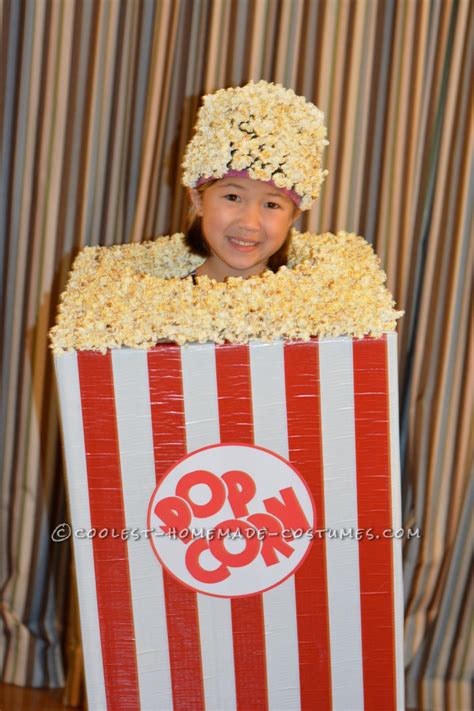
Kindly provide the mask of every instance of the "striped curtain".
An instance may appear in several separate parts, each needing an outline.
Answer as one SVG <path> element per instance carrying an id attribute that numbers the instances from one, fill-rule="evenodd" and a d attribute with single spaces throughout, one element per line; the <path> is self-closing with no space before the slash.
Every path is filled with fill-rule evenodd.
<path id="1" fill-rule="evenodd" d="M 1 657 L 4 681 L 21 685 L 68 686 L 70 703 L 79 701 L 81 661 L 69 544 L 51 542 L 50 532 L 67 517 L 56 400 L 47 337 L 72 259 L 84 245 L 125 243 L 183 229 L 187 211 L 186 196 L 180 185 L 180 157 L 190 136 L 201 94 L 258 79 L 280 82 L 315 102 L 325 112 L 330 142 L 326 159 L 330 173 L 318 203 L 298 227 L 318 231 L 345 229 L 364 235 L 378 253 L 397 304 L 407 311 L 399 326 L 400 392 L 404 523 L 421 529 L 422 537 L 405 540 L 405 566 L 407 705 L 422 708 L 470 709 L 468 623 L 473 601 L 468 579 L 474 493 L 468 477 L 473 458 L 472 428 L 474 361 L 468 330 L 474 248 L 469 231 L 472 214 L 472 132 L 468 123 L 471 94 L 473 22 L 469 0 L 3 0 L 0 4 L 2 34 L 0 100 L 1 177 L 0 210 L 2 306 L 1 482 Z"/>

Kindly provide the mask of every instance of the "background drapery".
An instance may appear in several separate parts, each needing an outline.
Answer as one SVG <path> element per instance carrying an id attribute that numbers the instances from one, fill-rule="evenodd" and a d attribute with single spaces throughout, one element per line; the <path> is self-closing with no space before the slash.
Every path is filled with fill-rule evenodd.
<path id="1" fill-rule="evenodd" d="M 473 601 L 469 578 L 473 492 L 468 475 L 472 467 L 473 353 L 468 330 L 474 248 L 469 232 L 472 216 L 472 128 L 469 124 L 473 26 L 469 0 L 3 0 L 0 6 L 2 28 L 0 102 L 1 177 L 0 210 L 2 306 L 1 479 L 1 659 L 4 681 L 21 685 L 62 686 L 67 676 L 70 701 L 77 699 L 81 665 L 69 543 L 51 543 L 50 532 L 67 517 L 52 362 L 46 339 L 73 258 L 84 245 L 106 245 L 140 240 L 183 229 L 187 210 L 185 194 L 180 187 L 180 157 L 190 134 L 201 94 L 262 78 L 282 83 L 313 101 L 325 112 L 330 144 L 327 153 L 328 176 L 318 203 L 299 225 L 314 231 L 355 230 L 373 244 L 388 275 L 388 286 L 406 315 L 399 323 L 400 398 L 404 525 L 421 528 L 422 537 L 404 541 L 406 629 L 407 704 L 424 708 L 470 709 L 468 626 Z"/>

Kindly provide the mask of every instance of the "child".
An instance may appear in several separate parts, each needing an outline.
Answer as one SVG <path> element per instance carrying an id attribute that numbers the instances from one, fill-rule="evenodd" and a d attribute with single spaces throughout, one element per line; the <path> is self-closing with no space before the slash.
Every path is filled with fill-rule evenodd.
<path id="1" fill-rule="evenodd" d="M 187 245 L 193 253 L 207 258 L 191 275 L 205 275 L 217 281 L 224 281 L 227 276 L 247 277 L 259 274 L 267 268 L 275 271 L 286 262 L 291 235 L 291 228 L 303 210 L 308 210 L 318 195 L 326 172 L 321 169 L 322 154 L 327 143 L 323 115 L 318 108 L 290 90 L 262 80 L 256 84 L 252 82 L 241 88 L 222 89 L 205 97 L 197 118 L 195 134 L 187 146 L 183 163 L 183 184 L 188 187 L 192 208 L 193 219 L 186 236 Z"/>

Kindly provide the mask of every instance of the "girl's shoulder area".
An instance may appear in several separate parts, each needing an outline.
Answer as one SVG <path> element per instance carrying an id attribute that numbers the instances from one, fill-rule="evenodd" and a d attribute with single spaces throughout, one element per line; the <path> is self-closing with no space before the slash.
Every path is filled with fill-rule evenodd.
<path id="1" fill-rule="evenodd" d="M 378 259 L 374 253 L 373 247 L 360 235 L 344 231 L 339 231 L 335 234 L 330 232 L 320 233 L 305 232 L 303 233 L 293 230 L 292 239 L 289 251 L 288 268 L 294 268 L 304 263 L 315 265 L 322 260 L 332 260 L 336 263 L 341 263 L 345 260 L 351 260 L 357 257 L 372 258 Z"/>
<path id="2" fill-rule="evenodd" d="M 203 257 L 192 254 L 186 244 L 183 232 L 169 235 L 161 235 L 149 240 L 119 245 L 86 247 L 77 255 L 72 266 L 72 272 L 79 271 L 85 275 L 97 270 L 120 269 L 125 270 L 129 268 L 159 278 L 170 279 L 174 278 L 181 279 L 187 276 L 192 276 L 195 271 L 204 261 Z M 287 266 L 289 270 L 301 265 L 310 263 L 314 265 L 323 258 L 325 262 L 330 259 L 338 263 L 358 257 L 368 259 L 372 256 L 377 259 L 370 244 L 362 237 L 354 233 L 340 231 L 335 234 L 328 232 L 319 234 L 311 232 L 303 232 L 293 229 Z"/>
<path id="3" fill-rule="evenodd" d="M 218 283 L 206 277 L 198 277 L 195 272 L 204 261 L 203 257 L 193 254 L 188 247 L 183 233 L 166 234 L 143 242 L 109 246 L 85 247 L 74 260 L 61 301 L 71 294 L 81 292 L 83 302 L 88 299 L 94 302 L 97 292 L 108 291 L 122 300 L 126 294 L 144 290 L 171 296 L 177 290 L 183 292 L 189 286 L 197 285 L 208 292 L 212 291 L 246 292 L 250 289 L 256 292 L 266 287 L 280 289 L 288 282 L 294 283 L 295 278 L 302 286 L 304 279 L 309 279 L 317 285 L 335 281 L 341 289 L 350 288 L 358 279 L 367 290 L 386 281 L 386 276 L 380 265 L 380 260 L 369 243 L 361 236 L 349 232 L 325 233 L 299 232 L 293 228 L 287 263 L 275 273 L 267 269 L 260 275 L 245 279 L 230 277 L 224 282 Z"/>
<path id="4" fill-rule="evenodd" d="M 313 336 L 351 336 L 376 335 L 395 329 L 396 321 L 404 312 L 394 310 L 395 303 L 385 285 L 386 277 L 371 245 L 360 236 L 345 232 L 317 234 L 293 230 L 288 262 L 275 273 L 267 270 L 260 275 L 245 279 L 230 277 L 224 282 L 217 282 L 206 277 L 188 278 L 204 260 L 189 251 L 181 233 L 125 245 L 86 248 L 77 256 L 61 299 L 56 325 L 50 331 L 51 348 L 58 354 L 71 350 L 104 350 L 121 347 L 150 348 L 162 338 L 180 344 L 191 342 L 245 343 L 252 339 L 271 341 L 278 339 L 307 339 Z"/>
<path id="5" fill-rule="evenodd" d="M 203 262 L 203 258 L 192 254 L 186 246 L 183 233 L 174 233 L 170 235 L 160 235 L 148 240 L 118 245 L 86 247 L 77 255 L 72 265 L 71 274 L 81 271 L 84 275 L 99 271 L 104 272 L 117 269 L 124 271 L 131 270 L 135 273 L 148 274 L 157 278 L 169 279 L 176 278 L 180 279 L 190 274 Z"/>

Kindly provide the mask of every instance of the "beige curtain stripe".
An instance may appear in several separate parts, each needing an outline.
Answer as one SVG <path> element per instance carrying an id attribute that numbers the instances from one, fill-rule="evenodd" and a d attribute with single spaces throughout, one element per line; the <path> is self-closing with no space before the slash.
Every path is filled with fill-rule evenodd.
<path id="1" fill-rule="evenodd" d="M 155 202 L 155 210 L 150 212 L 150 218 L 146 224 L 146 231 L 141 238 L 149 238 L 156 234 L 157 230 L 162 232 L 169 223 L 166 194 L 161 198 L 162 193 L 167 189 L 170 155 L 170 147 L 175 134 L 177 121 L 170 124 L 169 115 L 161 112 L 152 175 L 152 180 L 150 186 L 153 192 L 149 196 L 150 202 Z M 172 114 L 175 104 L 173 99 L 175 95 L 173 81 L 173 75 L 174 69 L 173 64 L 165 55 L 163 69 L 163 93 L 161 99 L 164 105 L 169 106 Z M 176 44 L 179 31 L 179 6 L 173 3 L 171 7 L 172 12 L 168 28 L 168 41 L 173 48 Z M 156 200 L 156 196 L 160 196 L 160 200 Z"/>
<path id="2" fill-rule="evenodd" d="M 331 193 L 333 186 L 331 176 L 334 172 L 335 161 L 337 154 L 337 126 L 333 116 L 331 98 L 332 100 L 332 88 L 334 84 L 334 53 L 337 46 L 337 23 L 339 6 L 339 2 L 325 2 L 324 27 L 320 59 L 320 65 L 325 69 L 320 74 L 320 79 L 318 87 L 318 106 L 324 111 L 326 124 L 329 128 L 328 134 L 330 143 L 326 155 L 326 165 L 329 173 L 322 187 L 320 198 L 312 209 L 315 214 L 315 222 L 321 230 L 329 229 L 329 214 L 331 206 L 326 196 Z"/>
<path id="3" fill-rule="evenodd" d="M 248 21 L 247 17 L 249 10 L 249 6 L 248 2 L 240 2 L 230 6 L 229 11 L 228 30 L 226 40 L 228 43 L 228 60 L 226 63 L 226 70 L 224 82 L 224 86 L 234 86 L 241 83 L 241 77 L 247 75 L 244 65 L 246 60 L 246 48 L 248 36 Z"/>
<path id="4" fill-rule="evenodd" d="M 377 5 L 374 1 L 365 5 L 363 22 L 364 28 L 358 55 L 354 47 L 353 64 L 358 64 L 362 58 L 359 80 L 359 91 L 356 98 L 357 104 L 357 122 L 360 127 L 358 135 L 354 135 L 352 139 L 353 149 L 353 156 L 351 192 L 354 200 L 354 209 L 351 228 L 356 231 L 361 231 L 362 208 L 364 189 L 364 167 L 365 157 L 370 146 L 369 125 L 370 95 L 373 78 L 377 23 Z M 362 16 L 359 10 L 358 15 Z"/>
<path id="5" fill-rule="evenodd" d="M 301 26 L 303 15 L 303 4 L 302 0 L 295 0 L 291 3 L 283 3 L 280 10 L 278 38 L 279 36 L 279 41 L 276 46 L 276 55 L 275 62 L 274 81 L 290 87 L 295 87 L 297 71 L 299 69 L 297 61 L 298 55 L 295 51 L 296 47 L 300 46 L 301 30 Z"/>
<path id="6" fill-rule="evenodd" d="M 318 3 L 303 3 L 303 9 L 302 24 L 299 50 L 298 55 L 298 70 L 296 78 L 296 92 L 307 97 L 313 97 L 314 78 L 316 73 L 316 36 L 318 7 Z"/>
<path id="7" fill-rule="evenodd" d="M 387 266 L 388 277 L 387 281 L 388 287 L 392 290 L 397 280 L 397 256 L 398 248 L 396 237 L 400 232 L 399 213 L 404 210 L 403 197 L 405 187 L 403 180 L 405 169 L 403 158 L 403 151 L 400 155 L 400 146 L 406 145 L 407 133 L 407 123 L 409 116 L 407 97 L 411 67 L 411 58 L 408 49 L 414 22 L 414 12 L 410 13 L 406 3 L 397 4 L 394 40 L 390 65 L 392 70 L 389 85 L 391 89 L 388 96 L 387 117 L 385 132 L 385 145 L 387 149 L 387 158 L 382 167 L 381 181 L 382 185 L 377 234 L 380 238 L 375 243 L 382 260 Z"/>
<path id="8" fill-rule="evenodd" d="M 249 79 L 258 80 L 262 75 L 261 71 L 263 62 L 264 42 L 262 41 L 265 36 L 265 32 L 268 8 L 268 0 L 259 0 L 261 1 L 252 3 L 251 37 L 249 57 L 248 73 Z"/>
<path id="9" fill-rule="evenodd" d="M 400 207 L 400 234 L 413 233 L 417 218 L 417 206 L 421 188 L 420 175 L 425 135 L 426 115 L 427 103 L 424 99 L 425 87 L 425 74 L 429 49 L 428 42 L 429 14 L 430 10 L 429 3 L 421 2 L 417 4 L 410 36 L 410 63 L 407 67 L 408 76 L 407 80 L 410 86 L 407 109 L 408 114 L 406 140 L 404 152 L 403 198 Z M 401 304 L 406 304 L 411 286 L 409 277 L 411 255 L 408 241 L 395 239 L 398 246 L 398 254 L 390 255 L 387 269 L 390 275 L 396 262 L 398 266 L 395 277 L 390 276 L 388 282 L 389 288 L 393 287 L 394 292 L 399 294 Z M 402 342 L 405 325 L 403 324 L 400 335 Z"/>
<path id="10" fill-rule="evenodd" d="M 184 70 L 185 74 L 183 78 L 184 90 L 184 97 L 176 98 L 177 104 L 170 113 L 168 122 L 170 131 L 180 122 L 181 130 L 177 140 L 175 138 L 176 155 L 182 156 L 187 142 L 191 136 L 195 117 L 198 107 L 198 96 L 200 92 L 199 77 L 203 74 L 208 33 L 208 10 L 201 11 L 199 3 L 192 3 L 192 13 L 189 19 L 191 26 L 191 35 L 183 37 L 189 49 Z M 176 169 L 173 182 L 169 182 L 172 194 L 180 196 L 180 198 L 171 200 L 171 225 L 184 229 L 187 223 L 187 210 L 186 201 L 182 198 L 181 175 L 181 164 Z"/>
<path id="11" fill-rule="evenodd" d="M 83 178 L 85 189 L 83 197 L 81 227 L 83 244 L 91 244 L 95 245 L 101 243 L 100 226 L 100 213 L 102 206 L 100 199 L 103 195 L 103 179 L 105 167 L 104 162 L 106 158 L 104 151 L 107 139 L 107 126 L 110 113 L 110 74 L 111 69 L 106 63 L 112 59 L 111 46 L 113 39 L 110 29 L 116 24 L 118 3 L 97 3 L 97 16 L 93 20 L 94 33 L 91 38 L 90 76 L 89 105 L 89 117 L 86 136 L 86 152 L 84 158 L 85 173 Z M 104 94 L 108 99 L 109 103 L 104 104 Z"/>
<path id="12" fill-rule="evenodd" d="M 106 154 L 104 180 L 104 195 L 100 226 L 99 228 L 105 244 L 111 245 L 122 241 L 123 219 L 123 197 L 120 193 L 120 183 L 123 183 L 123 159 L 126 147 L 126 108 L 127 96 L 130 85 L 130 76 L 131 64 L 129 58 L 131 54 L 131 44 L 134 25 L 133 16 L 139 7 L 130 3 L 120 3 L 118 8 L 119 12 L 117 19 L 115 44 L 112 50 L 115 56 L 112 61 L 116 68 L 111 76 L 109 130 L 105 148 Z"/>
<path id="13" fill-rule="evenodd" d="M 259 67 L 257 79 L 263 76 L 274 77 L 275 69 L 275 54 L 277 50 L 277 46 L 280 40 L 279 13 L 282 5 L 273 0 L 266 0 L 267 11 L 263 33 L 263 52 L 261 56 L 261 62 Z"/>
<path id="14" fill-rule="evenodd" d="M 93 134 L 91 147 L 94 165 L 94 179 L 89 197 L 93 202 L 93 215 L 88 227 L 93 240 L 102 243 L 103 239 L 101 232 L 103 212 L 106 207 L 107 196 L 106 189 L 106 178 L 108 158 L 107 149 L 111 130 L 113 98 L 113 69 L 116 56 L 118 39 L 117 34 L 121 3 L 112 3 L 105 4 L 100 23 L 100 32 L 99 39 L 102 50 L 97 56 L 96 75 L 97 124 L 97 128 Z"/>
<path id="15" fill-rule="evenodd" d="M 373 47 L 373 37 L 369 42 L 368 37 L 373 34 L 375 14 L 373 2 L 364 5 L 358 4 L 353 7 L 354 16 L 349 31 L 351 35 L 351 48 L 346 69 L 348 76 L 346 99 L 342 109 L 347 113 L 343 143 L 346 148 L 347 154 L 343 167 L 339 174 L 340 186 L 339 200 L 334 203 L 337 211 L 334 223 L 336 229 L 347 220 L 344 229 L 354 230 L 359 212 L 362 183 L 360 170 L 364 162 L 360 159 L 364 154 L 364 149 L 366 138 L 366 124 L 365 120 L 368 90 L 370 83 L 370 66 L 367 55 L 367 47 Z M 347 150 L 352 146 L 352 151 Z"/>
<path id="16" fill-rule="evenodd" d="M 153 47 L 151 61 L 151 66 L 154 67 L 153 78 L 150 82 L 149 97 L 146 110 L 143 147 L 140 168 L 140 177 L 137 198 L 137 205 L 132 233 L 132 241 L 139 241 L 144 238 L 147 229 L 146 210 L 149 199 L 149 186 L 154 164 L 159 157 L 158 150 L 158 136 L 162 129 L 160 124 L 165 120 L 160 111 L 162 105 L 163 91 L 164 67 L 167 56 L 166 52 L 167 46 L 166 39 L 172 15 L 171 3 L 167 1 L 158 7 L 154 27 Z"/>
<path id="17" fill-rule="evenodd" d="M 224 60 L 224 49 L 227 45 L 227 36 L 230 11 L 230 7 L 229 3 L 213 3 L 211 10 L 211 17 L 209 37 L 209 44 L 207 50 L 207 55 L 205 79 L 205 93 L 210 93 L 225 85 L 225 73 L 226 63 Z"/>
<path id="18" fill-rule="evenodd" d="M 331 109 L 332 123 L 337 131 L 337 145 L 333 154 L 334 158 L 340 153 L 342 160 L 336 160 L 330 177 L 332 190 L 337 184 L 338 200 L 327 201 L 327 208 L 326 217 L 328 228 L 334 231 L 342 228 L 342 224 L 337 222 L 337 205 L 339 198 L 347 213 L 347 207 L 348 197 L 345 182 L 342 176 L 350 176 L 349 164 L 351 152 L 347 150 L 347 145 L 345 139 L 345 128 L 347 124 L 347 99 L 351 79 L 350 74 L 350 55 L 352 44 L 353 16 L 354 5 L 344 2 L 340 4 L 340 12 L 338 16 L 334 49 L 332 61 L 334 65 L 331 94 Z M 338 53 L 335 49 L 338 45 L 345 48 L 345 53 Z M 336 86 L 340 89 L 334 92 Z"/>
<path id="19" fill-rule="evenodd" d="M 323 108 L 319 98 L 317 88 L 318 68 L 320 64 L 321 43 L 319 41 L 319 34 L 322 23 L 322 13 L 325 5 L 321 3 L 306 3 L 301 36 L 304 48 L 299 53 L 299 68 L 296 86 L 297 93 L 301 93 L 318 105 L 321 109 Z M 301 229 L 316 230 L 314 226 L 315 222 L 315 213 L 314 208 L 300 218 Z M 331 140 L 331 134 L 328 139 Z"/>

